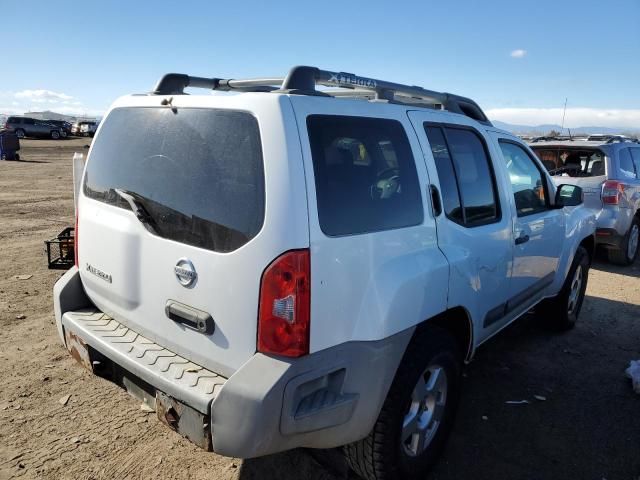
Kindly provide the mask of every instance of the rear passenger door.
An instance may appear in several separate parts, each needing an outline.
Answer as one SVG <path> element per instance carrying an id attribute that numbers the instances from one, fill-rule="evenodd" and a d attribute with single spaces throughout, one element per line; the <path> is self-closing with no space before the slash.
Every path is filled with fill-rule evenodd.
<path id="1" fill-rule="evenodd" d="M 509 300 L 507 306 L 508 311 L 526 311 L 546 294 L 549 286 L 553 283 L 565 239 L 565 216 L 564 212 L 551 206 L 551 196 L 556 194 L 550 190 L 550 183 L 544 173 L 544 167 L 536 156 L 516 138 L 497 132 L 493 134 L 494 141 L 500 152 L 500 157 L 510 190 L 510 209 L 505 208 L 505 215 L 511 215 L 513 219 L 513 231 L 514 255 Z"/>
<path id="2" fill-rule="evenodd" d="M 37 130 L 35 126 L 35 122 L 34 119 L 28 118 L 24 118 L 22 121 L 22 126 L 24 130 L 26 135 L 31 136 L 37 136 L 39 132 Z"/>
<path id="3" fill-rule="evenodd" d="M 512 227 L 507 198 L 496 175 L 492 159 L 496 155 L 484 133 L 469 120 L 468 125 L 445 123 L 441 114 L 421 111 L 416 111 L 409 114 L 421 144 L 431 180 L 432 200 L 435 205 L 441 204 L 440 212 L 437 216 L 438 244 L 450 264 L 448 308 L 461 306 L 469 312 L 474 320 L 474 336 L 477 344 L 489 337 L 507 323 L 506 306 L 509 296 L 509 287 L 513 249 L 511 234 Z"/>

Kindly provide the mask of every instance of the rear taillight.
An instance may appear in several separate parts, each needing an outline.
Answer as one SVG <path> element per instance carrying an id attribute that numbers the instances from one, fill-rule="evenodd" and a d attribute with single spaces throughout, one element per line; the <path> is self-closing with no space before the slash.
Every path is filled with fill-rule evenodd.
<path id="1" fill-rule="evenodd" d="M 257 348 L 259 352 L 292 357 L 298 357 L 309 353 L 310 313 L 310 254 L 308 250 L 298 250 L 285 253 L 272 262 L 263 273 L 261 282 L 258 324 L 258 343 Z"/>
<path id="2" fill-rule="evenodd" d="M 74 233 L 74 252 L 75 266 L 79 268 L 78 255 L 78 213 L 76 208 L 75 226 Z"/>
<path id="3" fill-rule="evenodd" d="M 621 182 L 613 180 L 608 180 L 603 183 L 602 188 L 602 192 L 601 197 L 604 204 L 618 205 L 623 195 L 625 186 Z"/>

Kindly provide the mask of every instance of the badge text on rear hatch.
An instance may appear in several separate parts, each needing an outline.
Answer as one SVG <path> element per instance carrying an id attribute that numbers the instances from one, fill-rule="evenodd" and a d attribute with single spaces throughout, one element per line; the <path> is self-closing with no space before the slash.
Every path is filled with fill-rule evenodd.
<path id="1" fill-rule="evenodd" d="M 107 281 L 108 283 L 112 283 L 112 278 L 111 274 L 108 274 L 96 268 L 88 263 L 86 265 L 86 271 L 87 271 L 100 278 L 103 280 Z"/>

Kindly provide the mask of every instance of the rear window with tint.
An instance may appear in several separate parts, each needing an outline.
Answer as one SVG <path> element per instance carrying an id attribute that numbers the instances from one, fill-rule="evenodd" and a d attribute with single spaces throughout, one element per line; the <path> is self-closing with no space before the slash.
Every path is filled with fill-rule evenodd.
<path id="1" fill-rule="evenodd" d="M 122 208 L 131 209 L 130 205 L 118 192 L 124 192 L 135 199 L 137 204 L 143 207 L 153 220 L 155 233 L 164 238 L 219 252 L 228 252 L 238 248 L 257 235 L 263 225 L 265 203 L 263 162 L 258 124 L 253 116 L 244 112 L 207 109 L 178 109 L 175 114 L 170 108 L 140 108 L 117 108 L 105 120 L 99 136 L 95 139 L 85 173 L 84 194 L 93 199 Z"/>
<path id="2" fill-rule="evenodd" d="M 532 146 L 533 150 L 542 162 L 551 175 L 567 176 L 574 177 L 592 177 L 605 175 L 605 156 L 602 151 L 595 149 L 588 149 L 553 147 L 538 147 Z"/>
<path id="3" fill-rule="evenodd" d="M 395 120 L 340 116 L 313 115 L 306 118 L 313 160 L 319 221 L 322 231 L 328 236 L 340 236 L 400 228 L 421 224 L 423 220 L 423 209 L 419 184 L 413 156 L 405 131 L 401 123 Z"/>

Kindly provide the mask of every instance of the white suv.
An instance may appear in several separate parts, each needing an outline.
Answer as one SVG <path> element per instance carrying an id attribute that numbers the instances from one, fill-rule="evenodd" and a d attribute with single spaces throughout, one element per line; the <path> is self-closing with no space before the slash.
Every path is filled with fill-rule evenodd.
<path id="1" fill-rule="evenodd" d="M 538 158 L 517 137 L 493 127 L 476 103 L 464 97 L 309 67 L 295 67 L 285 79 L 227 80 L 167 74 L 152 93 L 119 98 L 101 123 L 90 151 L 78 200 L 76 265 L 54 287 L 55 312 L 60 336 L 74 357 L 95 373 L 113 379 L 156 411 L 159 419 L 200 446 L 227 456 L 254 457 L 297 447 L 328 448 L 342 446 L 351 467 L 364 478 L 419 478 L 435 461 L 453 424 L 463 367 L 478 346 L 540 302 L 548 321 L 563 330 L 574 325 L 582 304 L 594 242 L 595 216 L 583 207 L 580 187 L 555 186 Z M 185 95 L 185 86 L 242 92 L 236 95 Z"/>

